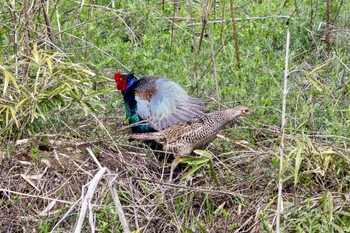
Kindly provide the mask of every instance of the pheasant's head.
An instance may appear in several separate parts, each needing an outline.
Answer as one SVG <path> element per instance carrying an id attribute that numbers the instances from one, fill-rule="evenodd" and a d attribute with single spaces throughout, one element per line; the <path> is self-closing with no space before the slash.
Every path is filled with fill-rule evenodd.
<path id="1" fill-rule="evenodd" d="M 125 92 L 137 79 L 132 72 L 128 73 L 121 73 L 119 72 L 114 75 L 114 81 L 115 79 L 117 89 L 121 91 L 121 92 Z"/>
<path id="2" fill-rule="evenodd" d="M 235 118 L 241 116 L 250 115 L 252 114 L 248 107 L 242 106 L 237 106 L 239 107 L 235 107 L 233 110 L 233 118 Z"/>

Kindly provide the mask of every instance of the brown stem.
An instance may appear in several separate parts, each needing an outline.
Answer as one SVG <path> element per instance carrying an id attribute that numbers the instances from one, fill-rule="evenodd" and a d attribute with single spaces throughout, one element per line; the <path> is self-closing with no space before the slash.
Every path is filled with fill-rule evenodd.
<path id="1" fill-rule="evenodd" d="M 329 0 L 326 0 L 326 31 L 325 38 L 327 46 L 327 54 L 329 55 L 331 47 L 331 42 L 329 37 L 330 31 L 330 4 Z"/>
<path id="2" fill-rule="evenodd" d="M 41 0 L 42 4 L 43 10 L 45 21 L 47 32 L 47 34 L 50 40 L 53 41 L 51 27 L 52 29 L 51 25 L 47 10 L 48 10 L 45 6 L 45 0 Z"/>
<path id="3" fill-rule="evenodd" d="M 217 69 L 215 55 L 214 47 L 213 43 L 213 39 L 211 33 L 210 26 L 208 26 L 207 29 L 207 31 L 209 39 L 211 51 L 211 58 L 213 66 L 213 72 L 215 81 L 216 89 L 216 96 L 218 101 L 220 101 L 220 93 L 217 74 Z M 207 22 L 209 21 L 208 15 L 208 11 L 207 13 L 205 6 L 203 6 L 203 11 L 206 23 Z M 218 104 L 218 110 L 220 110 L 220 104 Z"/>
<path id="4" fill-rule="evenodd" d="M 237 64 L 237 67 L 240 68 L 240 64 L 239 49 L 237 35 L 236 25 L 234 17 L 234 11 L 233 0 L 230 0 L 230 9 L 232 22 L 233 28 L 233 35 L 235 43 L 235 48 Z"/>
<path id="5" fill-rule="evenodd" d="M 171 35 L 170 46 L 168 60 L 167 71 L 167 75 L 169 75 L 170 71 L 170 66 L 171 62 L 172 52 L 174 37 L 174 32 L 175 24 L 174 21 L 171 25 Z M 174 19 L 176 14 L 176 0 L 174 0 L 173 3 L 173 14 L 172 18 Z"/>
<path id="6" fill-rule="evenodd" d="M 202 26 L 199 42 L 197 56 L 200 52 L 201 48 L 204 35 L 205 31 L 205 28 L 208 22 L 205 16 L 206 13 L 203 11 L 202 22 Z M 204 10 L 205 5 L 204 7 L 204 0 L 203 2 L 203 8 Z"/>
<path id="7" fill-rule="evenodd" d="M 192 28 L 192 38 L 193 48 L 194 60 L 194 64 L 193 69 L 196 80 L 198 76 L 197 63 L 197 58 L 196 43 L 195 30 L 193 26 Z M 190 0 L 189 3 L 189 8 L 191 16 L 191 22 L 193 25 L 194 21 L 194 18 L 192 16 L 192 6 L 191 2 L 193 1 Z"/>
<path id="8" fill-rule="evenodd" d="M 222 7 L 222 12 L 221 17 L 222 19 L 221 23 L 220 36 L 220 41 L 222 42 L 222 46 L 224 44 L 223 33 L 224 24 L 225 12 L 225 0 L 223 0 Z"/>
<path id="9" fill-rule="evenodd" d="M 29 38 L 29 11 L 28 0 L 24 0 L 24 6 L 23 10 L 24 14 L 24 32 L 25 30 L 24 39 L 24 53 L 27 58 L 26 58 L 27 60 L 30 55 Z M 26 77 L 28 77 L 29 69 L 29 64 L 25 64 L 24 69 L 25 78 Z"/>
<path id="10" fill-rule="evenodd" d="M 15 65 L 15 76 L 17 79 L 18 75 L 18 41 L 17 20 L 16 9 L 16 5 L 15 0 L 12 5 L 13 16 L 14 28 L 14 34 L 13 32 L 14 38 L 14 47 Z"/>

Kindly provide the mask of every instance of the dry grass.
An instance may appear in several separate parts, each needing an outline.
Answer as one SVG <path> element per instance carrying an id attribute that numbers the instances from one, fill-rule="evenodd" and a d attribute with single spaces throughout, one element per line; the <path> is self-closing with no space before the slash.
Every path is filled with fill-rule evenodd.
<path id="1" fill-rule="evenodd" d="M 171 184 L 167 183 L 171 160 L 171 156 L 152 150 L 146 145 L 120 141 L 114 143 L 109 140 L 101 140 L 97 142 L 64 140 L 58 137 L 50 140 L 51 144 L 39 145 L 39 150 L 34 152 L 31 143 L 24 143 L 15 147 L 10 154 L 2 154 L 0 187 L 1 191 L 0 224 L 3 232 L 26 232 L 31 231 L 50 232 L 71 206 L 75 205 L 72 212 L 59 224 L 55 231 L 60 232 L 70 232 L 74 230 L 81 204 L 79 200 L 83 190 L 99 169 L 87 151 L 88 146 L 92 148 L 99 162 L 113 174 L 117 175 L 114 181 L 130 230 L 142 229 L 141 232 L 184 232 L 186 228 L 198 231 L 202 227 L 208 232 L 223 232 L 227 231 L 242 232 L 261 232 L 273 225 L 275 216 L 277 191 L 278 167 L 274 167 L 277 151 L 278 140 L 267 139 L 274 130 L 262 128 L 258 130 L 251 129 L 255 132 L 255 137 L 263 139 L 255 145 L 245 145 L 217 140 L 216 144 L 221 142 L 230 146 L 222 149 L 213 144 L 208 148 L 217 156 L 213 157 L 214 167 L 221 186 L 216 186 L 207 167 L 201 169 L 186 181 L 180 179 L 189 168 L 183 165 L 176 169 L 177 179 Z M 303 163 L 300 173 L 309 171 L 308 181 L 301 180 L 296 188 L 289 169 L 294 162 L 294 158 L 288 157 L 290 164 L 286 165 L 283 194 L 285 220 L 306 208 L 306 202 L 313 201 L 316 209 L 325 194 L 331 193 L 333 198 L 333 210 L 342 209 L 349 211 L 349 196 L 343 196 L 348 187 L 339 190 L 340 178 L 349 176 L 336 173 L 337 165 L 331 162 L 323 175 L 321 171 L 313 173 L 307 162 Z M 91 201 L 92 211 L 95 220 L 94 225 L 99 231 L 120 232 L 121 228 L 105 176 L 98 186 Z M 331 148 L 336 148 L 335 158 L 342 157 L 349 153 L 348 149 L 341 149 L 341 145 L 333 143 Z M 297 136 L 287 135 L 286 144 L 289 151 L 293 150 Z M 326 142 L 313 140 L 313 144 L 321 148 L 330 144 Z M 89 225 L 86 219 L 84 226 L 86 231 L 89 231 Z M 303 179 L 301 174 L 298 178 Z"/>

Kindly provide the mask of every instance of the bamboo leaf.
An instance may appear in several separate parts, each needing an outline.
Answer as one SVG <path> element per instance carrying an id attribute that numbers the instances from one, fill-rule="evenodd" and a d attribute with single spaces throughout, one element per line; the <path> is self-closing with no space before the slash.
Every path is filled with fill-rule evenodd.
<path id="1" fill-rule="evenodd" d="M 146 227 L 140 227 L 140 228 L 134 231 L 131 232 L 133 233 L 138 233 L 142 232 L 142 230 Z"/>
<path id="2" fill-rule="evenodd" d="M 45 121 L 46 121 L 46 119 L 45 115 L 39 106 L 40 105 L 35 104 L 37 105 L 35 106 L 37 110 L 37 112 L 38 112 L 40 117 Z"/>
<path id="3" fill-rule="evenodd" d="M 4 69 L 3 71 L 4 73 L 4 82 L 3 95 L 5 96 L 8 86 L 11 80 L 11 84 L 12 83 L 16 90 L 20 90 L 19 86 L 18 86 L 14 77 L 11 73 Z"/>
<path id="4" fill-rule="evenodd" d="M 95 76 L 96 74 L 89 70 L 82 68 L 79 70 L 91 76 Z"/>
<path id="5" fill-rule="evenodd" d="M 186 158 L 181 158 L 179 159 L 179 163 L 186 163 L 193 166 L 204 164 L 208 162 L 209 160 L 208 158 L 204 157 L 193 158 L 191 157 L 184 157 Z"/>
<path id="6" fill-rule="evenodd" d="M 220 184 L 214 168 L 212 160 L 209 161 L 210 171 L 216 185 L 219 187 L 220 187 Z"/>
<path id="7" fill-rule="evenodd" d="M 10 110 L 8 106 L 6 109 L 6 113 L 5 120 L 7 126 L 9 124 L 9 120 Z"/>
<path id="8" fill-rule="evenodd" d="M 195 232 L 185 226 L 182 226 L 183 229 L 186 230 L 187 233 L 195 233 Z"/>
<path id="9" fill-rule="evenodd" d="M 197 155 L 203 156 L 210 159 L 212 158 L 212 156 L 208 151 L 202 150 L 197 150 L 199 149 L 195 150 L 194 149 L 194 153 L 199 154 Z"/>
<path id="10" fill-rule="evenodd" d="M 332 157 L 328 155 L 325 157 L 324 164 L 324 172 L 326 172 L 327 171 L 332 158 Z"/>
<path id="11" fill-rule="evenodd" d="M 200 223 L 196 217 L 194 217 L 194 219 L 196 223 L 200 229 L 202 233 L 206 233 L 207 231 L 205 229 Z"/>
<path id="12" fill-rule="evenodd" d="M 201 165 L 194 167 L 188 171 L 188 172 L 183 175 L 182 180 L 185 180 L 186 179 L 193 174 L 198 170 L 206 164 L 201 164 Z"/>
<path id="13" fill-rule="evenodd" d="M 38 65 L 40 60 L 39 58 L 39 54 L 36 47 L 34 45 L 32 52 L 33 58 L 35 59 L 33 59 Z"/>
<path id="14" fill-rule="evenodd" d="M 321 65 L 316 67 L 310 72 L 307 74 L 311 74 L 316 73 L 316 71 L 328 65 L 329 63 L 329 59 L 328 61 Z"/>
<path id="15" fill-rule="evenodd" d="M 294 179 L 294 187 L 296 187 L 298 182 L 299 172 L 302 161 L 302 156 L 301 158 L 302 150 L 303 148 L 299 146 L 297 149 L 297 151 L 295 160 L 295 164 Z"/>
<path id="16" fill-rule="evenodd" d="M 316 89 L 321 92 L 324 87 L 326 89 L 327 87 L 319 81 L 318 80 L 311 77 L 312 76 L 308 76 L 306 77 L 308 81 L 309 80 Z"/>
<path id="17" fill-rule="evenodd" d="M 9 107 L 11 113 L 12 119 L 15 123 L 17 127 L 18 129 L 19 127 L 19 125 L 17 119 L 15 110 L 11 107 Z"/>
<path id="18" fill-rule="evenodd" d="M 51 74 L 52 72 L 52 63 L 51 58 L 48 58 L 46 61 L 47 64 L 50 71 Z"/>
<path id="19" fill-rule="evenodd" d="M 15 78 L 14 77 L 10 72 L 6 71 L 7 75 L 8 75 L 10 80 L 15 88 L 15 89 L 19 91 L 20 89 L 16 82 Z"/>
<path id="20" fill-rule="evenodd" d="M 20 102 L 17 103 L 16 108 L 17 109 L 23 105 L 24 103 L 30 99 L 30 97 L 25 97 L 27 98 L 23 98 Z"/>
<path id="21" fill-rule="evenodd" d="M 331 224 L 336 230 L 336 232 L 343 233 L 344 233 L 344 232 L 343 228 L 339 226 L 332 222 Z"/>
<path id="22" fill-rule="evenodd" d="M 4 71 L 4 82 L 3 95 L 4 97 L 6 95 L 7 87 L 8 89 L 9 79 L 8 73 L 5 69 Z"/>
<path id="23" fill-rule="evenodd" d="M 333 204 L 333 197 L 331 192 L 327 192 L 327 200 L 326 198 L 327 203 L 329 218 L 329 222 L 332 222 L 333 220 L 334 205 Z"/>
<path id="24" fill-rule="evenodd" d="M 292 155 L 297 149 L 298 148 L 294 148 L 293 150 L 289 152 L 288 157 L 287 155 L 284 161 L 283 165 L 279 174 L 279 178 L 278 176 L 279 179 L 284 173 L 289 162 L 290 158 Z"/>

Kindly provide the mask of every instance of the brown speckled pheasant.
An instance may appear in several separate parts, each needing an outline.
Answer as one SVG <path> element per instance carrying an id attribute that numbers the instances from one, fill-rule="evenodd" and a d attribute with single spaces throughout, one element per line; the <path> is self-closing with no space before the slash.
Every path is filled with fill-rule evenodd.
<path id="1" fill-rule="evenodd" d="M 166 151 L 173 152 L 176 156 L 176 158 L 171 165 L 170 180 L 172 179 L 173 171 L 178 164 L 179 157 L 190 155 L 193 150 L 203 148 L 215 139 L 218 132 L 224 128 L 229 123 L 236 119 L 237 117 L 251 114 L 249 108 L 243 106 L 239 106 L 232 109 L 212 112 L 201 117 L 190 121 L 189 122 L 177 124 L 158 132 L 128 135 L 128 139 L 143 140 L 153 140 L 163 145 L 163 150 Z"/>

